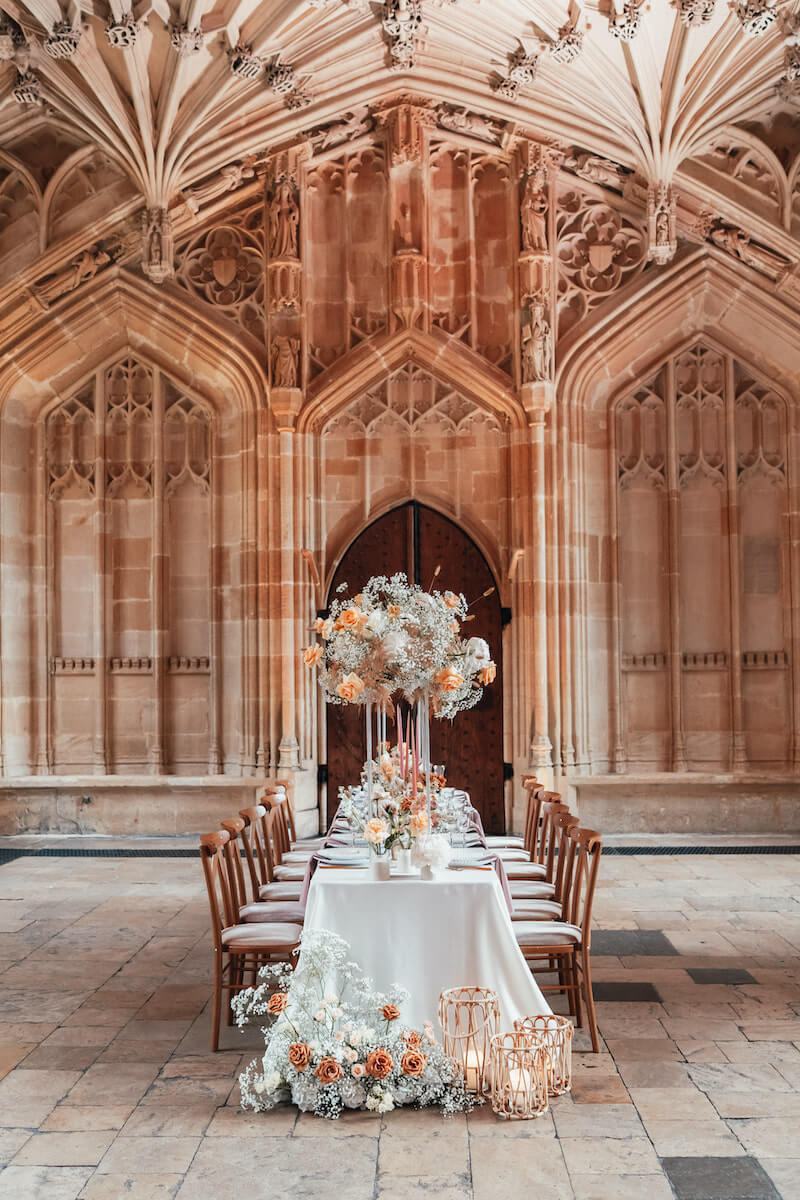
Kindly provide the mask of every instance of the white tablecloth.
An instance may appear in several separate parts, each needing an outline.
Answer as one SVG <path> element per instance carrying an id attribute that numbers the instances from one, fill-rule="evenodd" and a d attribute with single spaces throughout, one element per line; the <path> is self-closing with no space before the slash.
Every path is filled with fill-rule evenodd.
<path id="1" fill-rule="evenodd" d="M 500 999 L 502 1031 L 511 1031 L 515 1019 L 550 1011 L 519 949 L 499 882 L 493 870 L 448 871 L 430 881 L 394 875 L 388 882 L 371 880 L 366 870 L 327 869 L 321 865 L 312 878 L 306 908 L 305 929 L 327 929 L 349 942 L 352 958 L 372 980 L 378 990 L 387 991 L 395 982 L 411 993 L 402 1015 L 404 1023 L 419 1029 L 427 1019 L 438 1029 L 438 996 L 444 988 L 473 985 L 495 989 Z"/>

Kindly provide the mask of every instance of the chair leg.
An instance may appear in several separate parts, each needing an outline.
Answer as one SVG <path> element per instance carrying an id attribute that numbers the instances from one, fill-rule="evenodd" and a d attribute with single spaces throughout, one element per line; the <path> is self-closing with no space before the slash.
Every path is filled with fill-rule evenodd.
<path id="1" fill-rule="evenodd" d="M 241 981 L 242 968 L 238 960 L 238 956 L 231 954 L 230 958 L 229 977 L 229 981 L 230 985 L 226 992 L 227 1000 L 227 1005 L 226 1018 L 228 1026 L 232 1026 L 234 1017 L 231 1001 Z"/>
<path id="2" fill-rule="evenodd" d="M 574 1004 L 574 1013 L 577 1027 L 581 1028 L 583 1023 L 582 1018 L 581 993 L 581 984 L 578 969 L 577 954 L 573 951 L 569 958 L 569 968 L 573 986 Z"/>
<path id="3" fill-rule="evenodd" d="M 221 1017 L 222 985 L 222 971 L 221 956 L 219 952 L 215 951 L 214 958 L 214 987 L 212 1017 L 212 1050 L 218 1052 Z"/>
<path id="4" fill-rule="evenodd" d="M 599 1041 L 597 1029 L 591 977 L 590 954 L 582 948 L 581 957 L 582 975 L 589 1027 L 593 1051 L 597 1053 L 599 1049 Z"/>

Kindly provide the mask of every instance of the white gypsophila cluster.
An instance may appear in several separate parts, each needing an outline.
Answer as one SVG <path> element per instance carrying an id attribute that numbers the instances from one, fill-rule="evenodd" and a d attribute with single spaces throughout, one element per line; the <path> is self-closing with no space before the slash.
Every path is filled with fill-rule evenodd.
<path id="1" fill-rule="evenodd" d="M 326 930 L 305 931 L 295 972 L 288 964 L 273 964 L 260 969 L 258 986 L 241 991 L 232 1001 L 238 1026 L 261 1022 L 266 1050 L 240 1077 L 242 1107 L 264 1112 L 285 1101 L 301 1109 L 333 1120 L 347 1107 L 385 1113 L 400 1105 L 438 1106 L 444 1115 L 470 1110 L 476 1102 L 466 1090 L 460 1066 L 439 1045 L 429 1022 L 420 1033 L 405 1027 L 400 1018 L 401 1006 L 408 1000 L 408 991 L 394 984 L 388 994 L 377 992 L 358 966 L 350 960 L 347 942 Z"/>
<path id="2" fill-rule="evenodd" d="M 412 703 L 426 695 L 434 715 L 447 718 L 478 703 L 484 686 L 495 678 L 495 667 L 485 640 L 476 637 L 463 641 L 460 631 L 468 610 L 465 596 L 451 592 L 427 591 L 409 582 L 405 574 L 373 577 L 353 599 L 338 598 L 332 603 L 328 618 L 318 618 L 313 627 L 322 641 L 303 650 L 306 666 L 319 668 L 319 680 L 329 703 L 387 703 L 400 696 Z M 346 583 L 337 590 L 347 592 Z"/>

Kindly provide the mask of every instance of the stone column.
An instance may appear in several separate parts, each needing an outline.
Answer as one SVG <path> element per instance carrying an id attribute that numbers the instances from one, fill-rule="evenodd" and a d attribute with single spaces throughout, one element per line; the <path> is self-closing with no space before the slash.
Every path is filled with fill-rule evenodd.
<path id="1" fill-rule="evenodd" d="M 740 525 L 738 495 L 738 477 L 735 432 L 735 392 L 734 359 L 729 355 L 726 359 L 725 402 L 725 423 L 727 468 L 726 477 L 729 548 L 730 640 L 730 660 L 731 734 L 729 758 L 731 768 L 736 772 L 746 769 L 747 761 L 743 714 L 741 631 L 741 594 Z"/>
<path id="2" fill-rule="evenodd" d="M 105 398 L 105 372 L 99 368 L 95 374 L 94 404 L 95 408 L 95 447 L 94 551 L 95 573 L 94 600 L 94 649 L 95 668 L 93 757 L 95 774 L 108 773 L 107 722 L 107 697 L 108 661 L 106 635 L 107 563 L 106 501 L 105 497 L 106 473 L 105 430 L 106 411 Z"/>
<path id="3" fill-rule="evenodd" d="M 153 371 L 152 422 L 153 426 L 152 505 L 151 604 L 152 620 L 152 663 L 154 718 L 154 736 L 149 755 L 149 765 L 153 774 L 160 774 L 164 771 L 163 718 L 165 703 L 166 629 L 164 519 L 163 410 L 163 382 L 159 371 Z"/>
<path id="4" fill-rule="evenodd" d="M 671 767 L 672 771 L 685 771 L 687 767 L 685 749 L 682 708 L 682 655 L 680 629 L 679 526 L 680 515 L 677 434 L 676 426 L 674 372 L 674 359 L 669 359 L 666 368 L 667 377 L 666 388 L 668 522 L 668 564 L 670 624 L 669 675 L 671 707 L 672 741 L 672 756 Z"/>

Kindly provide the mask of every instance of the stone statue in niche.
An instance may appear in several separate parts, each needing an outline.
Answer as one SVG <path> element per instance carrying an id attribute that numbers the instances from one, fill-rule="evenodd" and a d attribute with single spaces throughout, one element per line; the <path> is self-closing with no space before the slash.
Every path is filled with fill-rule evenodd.
<path id="1" fill-rule="evenodd" d="M 143 222 L 143 246 L 142 271 L 154 283 L 161 283 L 173 274 L 172 249 L 173 244 L 171 223 L 168 213 L 161 207 L 147 210 Z"/>
<path id="2" fill-rule="evenodd" d="M 284 177 L 276 182 L 274 194 L 269 209 L 270 253 L 273 258 L 283 257 L 298 258 L 298 241 L 299 207 L 294 186 L 290 180 Z"/>
<path id="3" fill-rule="evenodd" d="M 399 217 L 395 224 L 396 244 L 398 250 L 410 250 L 415 249 L 410 206 L 406 203 L 401 203 L 399 207 Z"/>
<path id="4" fill-rule="evenodd" d="M 93 278 L 101 268 L 109 264 L 111 260 L 110 255 L 104 251 L 95 247 L 84 251 L 66 267 L 41 283 L 33 286 L 37 297 L 46 304 L 52 303 L 61 296 L 75 289 L 85 282 Z"/>
<path id="5" fill-rule="evenodd" d="M 296 388 L 298 384 L 298 360 L 300 344 L 299 338 L 290 337 L 282 335 L 276 335 L 273 339 L 271 359 L 272 371 L 272 386 L 278 388 Z"/>
<path id="6" fill-rule="evenodd" d="M 522 342 L 522 366 L 523 382 L 527 383 L 550 380 L 551 374 L 552 343 L 550 326 L 544 315 L 544 305 L 535 299 L 530 308 L 530 322 L 523 331 Z"/>
<path id="7" fill-rule="evenodd" d="M 734 255 L 745 263 L 774 281 L 780 279 L 789 267 L 789 261 L 782 256 L 755 243 L 739 228 L 723 226 L 711 230 L 710 237 L 713 243 L 725 251 Z"/>
<path id="8" fill-rule="evenodd" d="M 526 176 L 520 210 L 522 241 L 522 249 L 526 252 L 547 250 L 547 217 L 548 203 L 546 191 L 546 173 L 543 167 L 537 166 Z"/>
<path id="9" fill-rule="evenodd" d="M 245 181 L 252 180 L 255 176 L 254 159 L 248 158 L 237 164 L 232 164 L 224 167 L 206 183 L 196 187 L 185 189 L 181 194 L 182 199 L 194 216 L 198 215 L 200 209 L 222 195 L 241 187 Z"/>

